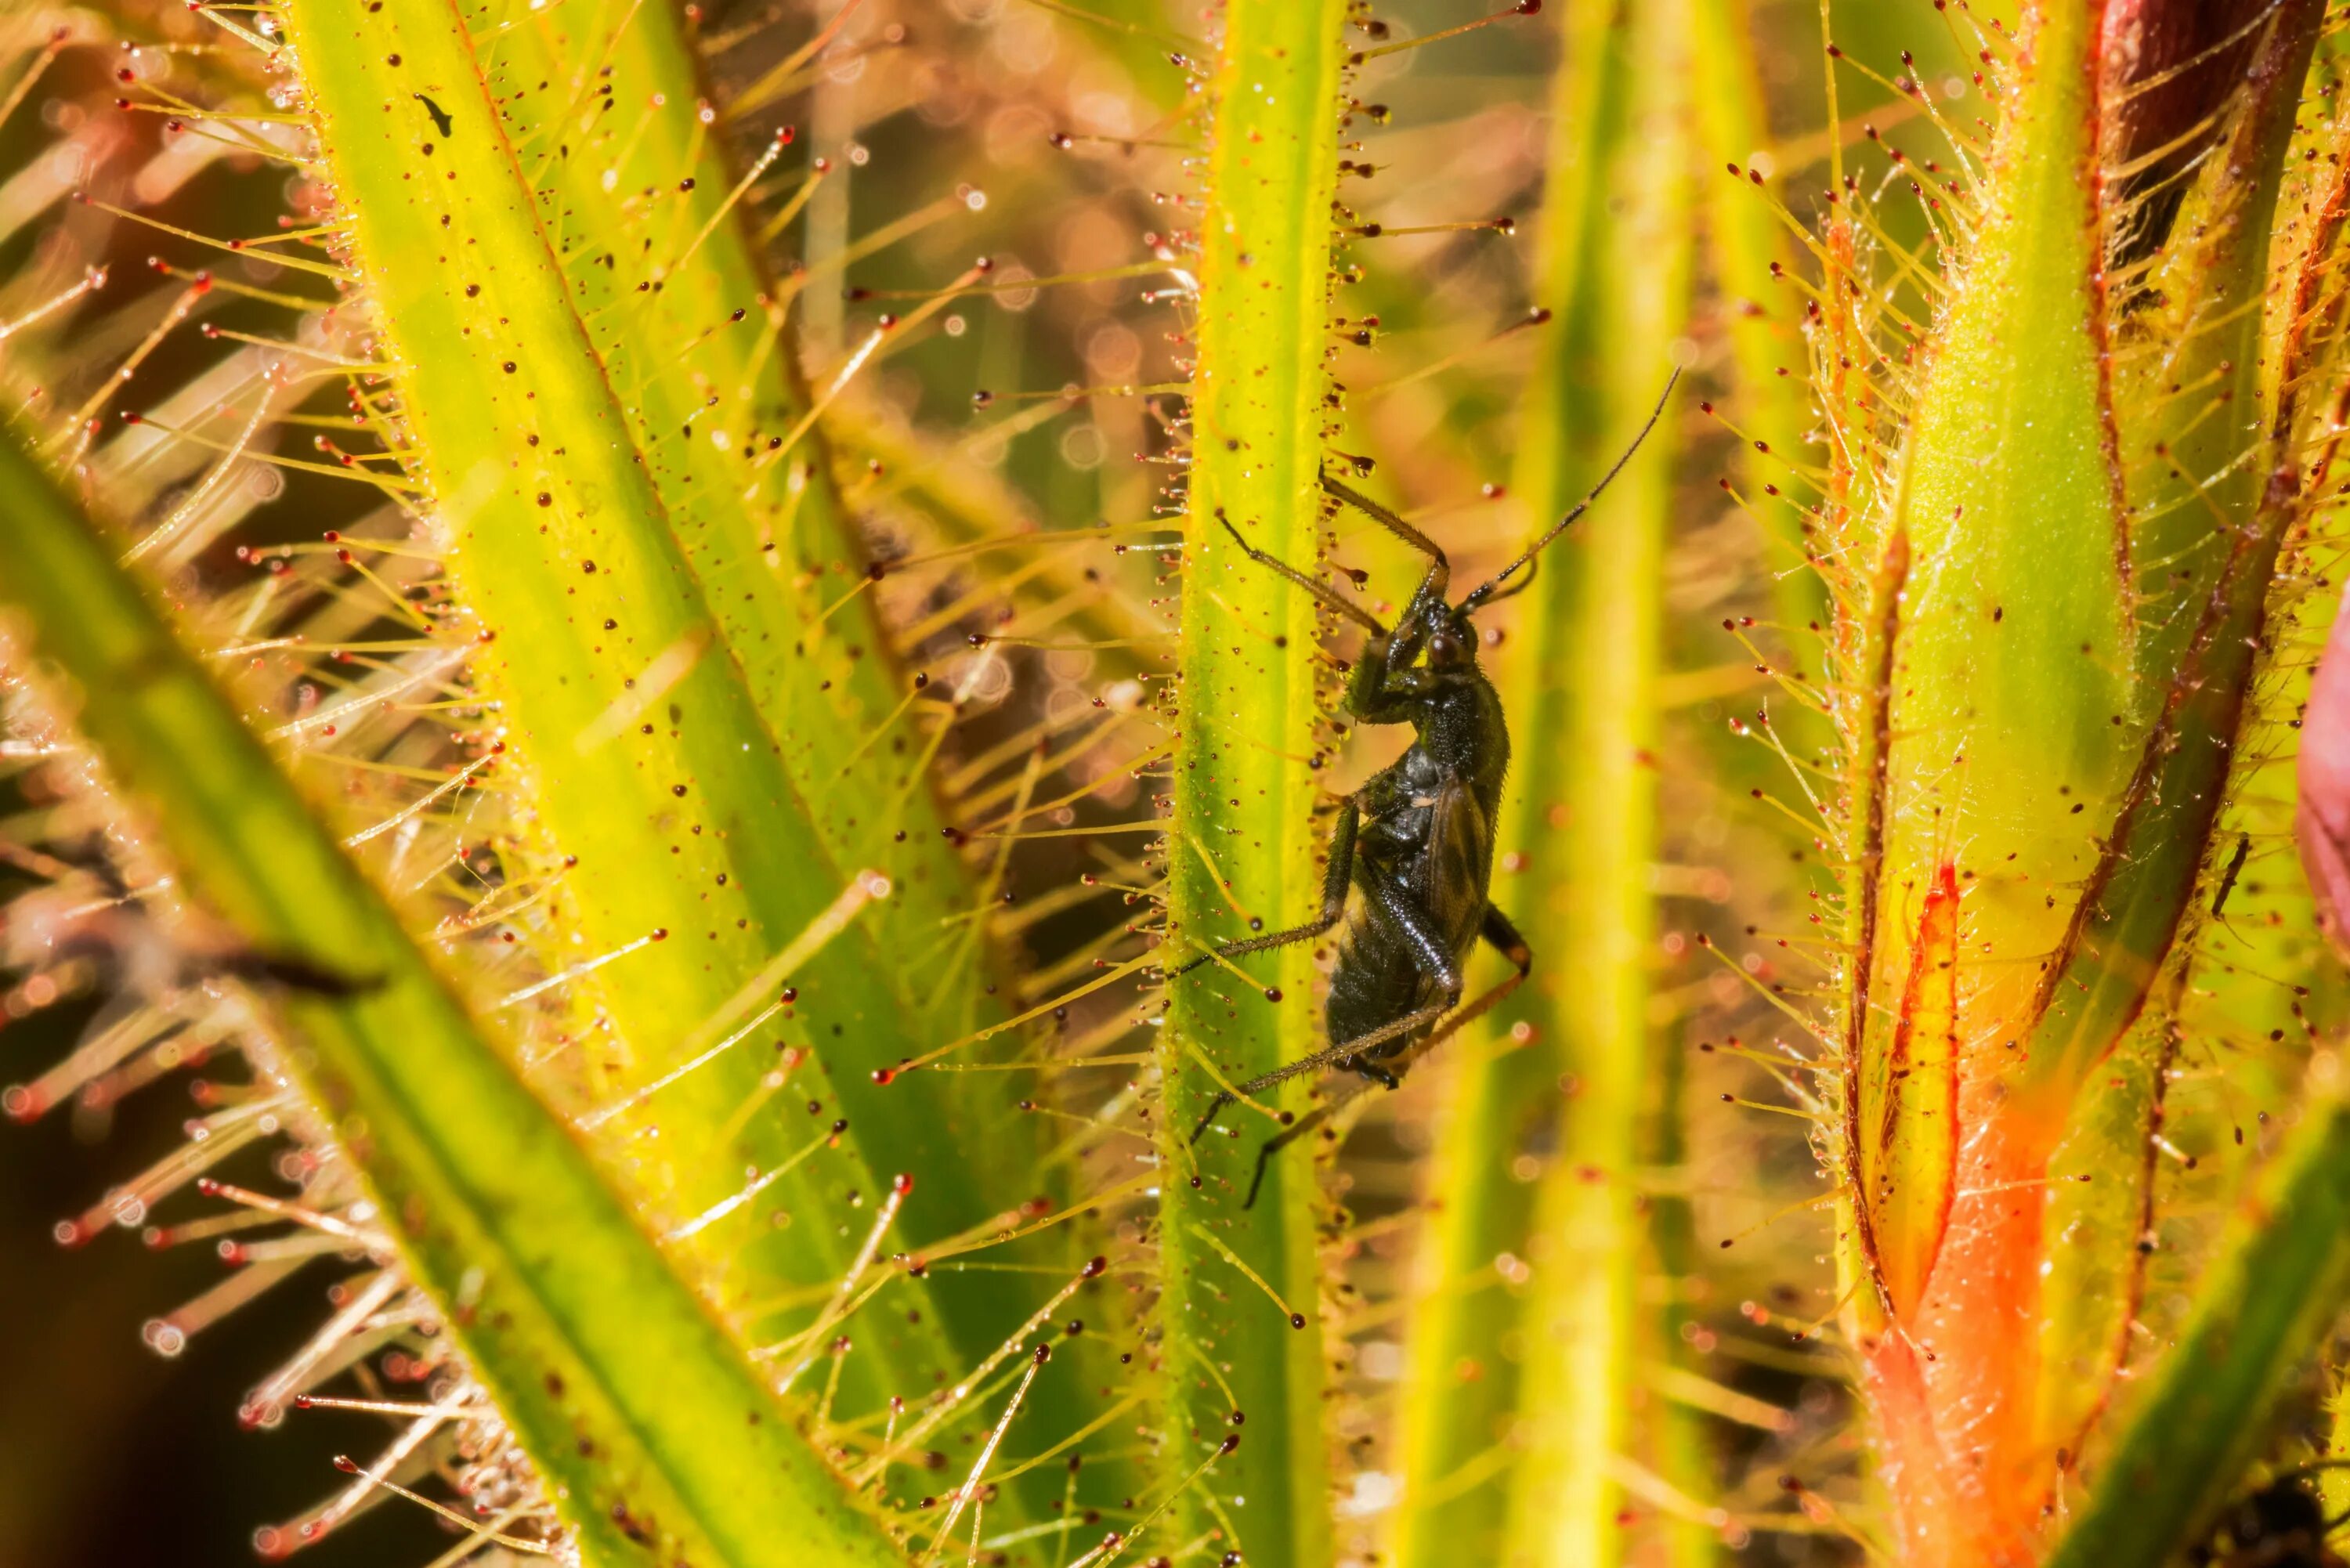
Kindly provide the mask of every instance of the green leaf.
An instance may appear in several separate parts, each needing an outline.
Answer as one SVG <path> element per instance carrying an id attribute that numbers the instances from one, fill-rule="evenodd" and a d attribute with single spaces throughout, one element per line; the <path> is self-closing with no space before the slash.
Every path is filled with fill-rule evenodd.
<path id="1" fill-rule="evenodd" d="M 1588 514 L 1549 550 L 1506 652 L 1505 694 L 1520 751 L 1496 843 L 1506 857 L 1492 896 L 1534 945 L 1528 991 L 1505 1004 L 1463 1070 L 1493 1078 L 1482 1094 L 1498 1112 L 1488 1127 L 1452 1130 L 1455 1140 L 1488 1139 L 1480 1184 L 1511 1202 L 1511 1162 L 1541 1130 L 1525 1107 L 1557 1107 L 1534 1206 L 1515 1420 L 1528 1450 L 1511 1474 L 1504 1557 L 1559 1568 L 1626 1561 L 1620 1456 L 1632 1453 L 1640 1370 L 1656 1355 L 1662 1314 L 1643 1301 L 1652 1247 L 1640 1186 L 1659 1043 L 1650 1023 L 1657 911 L 1650 879 L 1661 836 L 1656 811 L 1664 645 L 1664 566 L 1679 449 L 1671 409 Z M 1535 301 L 1558 313 L 1528 381 L 1513 484 L 1534 527 L 1564 514 L 1622 453 L 1654 404 L 1689 325 L 1698 216 L 1691 6 L 1679 0 L 1581 9 L 1555 90 L 1550 190 Z M 1451 1432 L 1461 1462 L 1506 1429 L 1467 1400 Z M 1511 1051 L 1520 1025 L 1544 1048 Z M 1474 1353 L 1491 1362 L 1505 1340 Z"/>
<path id="2" fill-rule="evenodd" d="M 1531 991 L 1504 1008 L 1501 1028 L 1461 1041 L 1432 1162 L 1430 1287 L 1415 1304 L 1396 1439 L 1405 1498 L 1391 1547 L 1405 1568 L 1519 1552 L 1530 1562 L 1613 1561 L 1617 1490 L 1608 1459 L 1625 1449 L 1643 1237 L 1629 1189 L 1646 1052 L 1644 938 L 1653 918 L 1645 882 L 1654 844 L 1653 786 L 1636 757 L 1655 737 L 1662 508 L 1675 443 L 1660 431 L 1589 517 L 1549 549 L 1509 646 L 1506 684 L 1516 757 L 1497 842 L 1503 867 L 1492 896 L 1536 947 Z M 1553 91 L 1548 182 L 1534 303 L 1555 312 L 1525 392 L 1512 487 L 1534 526 L 1564 513 L 1616 457 L 1669 366 L 1663 348 L 1685 329 L 1690 226 L 1678 27 L 1688 20 L 1673 6 L 1589 6 L 1572 14 Z M 1512 1168 L 1534 1149 L 1572 1148 L 1552 1166 L 1614 1177 L 1594 1189 L 1529 1185 Z M 1521 1465 L 1499 1469 L 1490 1456 L 1513 1424 L 1534 1442 Z M 1531 1290 L 1495 1274 L 1503 1253 L 1533 1262 Z M 1650 119 L 1675 130 L 1644 151 L 1630 128 Z M 1562 1113 L 1560 1082 L 1569 1073 L 1576 1090 Z"/>
<path id="3" fill-rule="evenodd" d="M 671 496 L 723 477 L 640 450 L 630 393 L 659 397 L 650 366 L 601 353 L 566 275 L 623 237 L 534 182 L 571 152 L 584 161 L 610 156 L 597 139 L 535 140 L 490 63 L 564 16 L 524 14 L 481 46 L 452 12 L 303 8 L 289 30 L 423 473 L 447 528 L 451 577 L 484 629 L 477 676 L 501 702 L 546 859 L 571 862 L 550 904 L 584 961 L 631 950 L 595 975 L 593 993 L 620 1041 L 604 1103 L 642 1094 L 742 1021 L 737 992 L 870 870 L 932 916 L 927 929 L 849 927 L 795 971 L 790 1015 L 667 1087 L 623 1124 L 662 1127 L 653 1156 L 630 1151 L 626 1179 L 654 1220 L 678 1232 L 743 1191 L 745 1169 L 784 1173 L 762 1199 L 675 1237 L 745 1339 L 785 1345 L 855 1261 L 870 1220 L 829 1219 L 902 1172 L 920 1179 L 902 1214 L 903 1239 L 918 1245 L 983 1223 L 1031 1195 L 1010 1138 L 937 1077 L 883 1087 L 875 1073 L 945 1043 L 972 1016 L 945 960 L 934 911 L 953 902 L 934 842 L 899 847 L 874 829 L 927 822 L 925 747 L 880 755 L 826 807 L 864 820 L 827 836 L 807 790 L 809 731 L 865 739 L 846 714 L 790 706 L 847 647 L 787 670 L 769 650 L 807 622 L 743 556 L 743 519 L 710 506 L 680 521 Z M 934 1293 L 887 1264 L 890 1332 L 861 1335 L 846 1389 L 869 1405 L 960 1370 L 1017 1328 L 1024 1302 L 1001 1282 Z M 739 267 L 712 285 L 675 260 L 726 254 L 733 233 L 707 209 L 681 204 L 625 218 L 639 255 L 648 224 L 662 237 L 652 251 L 712 331 L 733 327 L 718 308 L 750 285 Z M 806 1089 L 837 1103 L 852 1147 L 794 1164 L 826 1124 L 755 1113 L 778 1038 L 815 1054 Z M 630 69 L 681 68 L 655 33 L 608 35 L 579 23 L 600 55 L 631 55 Z M 820 486 L 793 486 L 780 460 L 755 499 L 804 502 L 816 560 Z M 745 608 L 713 609 L 720 581 L 754 594 Z M 936 1010 L 909 1001 L 924 976 L 938 987 Z M 449 118 L 445 133 L 426 116 L 420 91 Z"/>
<path id="4" fill-rule="evenodd" d="M 2267 1416 L 2350 1298 L 2350 1110 L 2336 1085 L 2318 1088 L 2285 1146 L 2241 1201 L 2230 1231 L 2199 1282 L 2199 1309 L 2179 1342 L 2169 1353 L 2082 1510 L 2049 1560 L 2049 1568 L 2156 1568 L 2173 1562 L 2211 1521 L 2268 1438 Z"/>
<path id="5" fill-rule="evenodd" d="M 829 405 L 820 410 L 802 373 L 794 327 L 804 289 L 837 286 L 831 274 L 778 284 L 749 243 L 747 189 L 807 161 L 779 130 L 751 139 L 758 163 L 740 170 L 729 156 L 739 104 L 709 125 L 692 45 L 672 6 L 584 0 L 538 11 L 495 0 L 475 5 L 468 31 L 496 41 L 477 54 L 518 163 L 545 191 L 564 279 L 709 623 L 761 726 L 744 737 L 772 759 L 743 774 L 745 801 L 776 796 L 779 761 L 792 804 L 756 817 L 794 863 L 789 897 L 764 890 L 781 919 L 805 918 L 864 867 L 887 871 L 892 894 L 866 909 L 841 950 L 856 962 L 851 1033 L 806 1033 L 827 1064 L 870 1179 L 914 1172 L 921 1180 L 903 1220 L 906 1238 L 921 1244 L 978 1230 L 1055 1186 L 1059 1172 L 1042 1172 L 1043 1119 L 1020 1114 L 1003 1075 L 915 1073 L 882 1089 L 871 1075 L 1003 1020 L 1004 969 L 971 912 L 984 900 L 945 828 L 933 762 L 948 722 L 943 701 L 920 696 L 898 661 L 836 472 Z M 965 1366 L 993 1352 L 1045 1297 L 1033 1274 L 981 1272 L 961 1275 L 925 1309 Z M 723 1093 L 655 1102 L 664 1137 L 716 1148 L 769 1063 L 753 1047 L 712 1075 Z M 788 1234 L 745 1245 L 741 1227 L 721 1232 L 736 1298 L 771 1297 L 812 1281 L 809 1241 Z M 1044 1430 L 1074 1431 L 1087 1417 L 1081 1401 L 1107 1375 L 1107 1340 L 1076 1344 L 1027 1401 Z M 733 1135 L 742 1152 L 722 1167 L 773 1168 L 808 1136 L 771 1115 Z M 847 1408 L 912 1390 L 910 1375 L 852 1364 L 845 1375 Z M 1066 1227 L 1013 1250 L 1021 1262 L 1077 1268 L 1074 1231 Z M 681 1032 L 626 995 L 606 996 L 640 1041 L 656 1045 Z M 1037 1471 L 1021 1485 L 1038 1512 L 1061 1493 L 1060 1478 Z M 1104 1468 L 1093 1479 L 1103 1490 L 1131 1486 Z M 877 351 L 918 330 L 922 310 Z"/>
<path id="6" fill-rule="evenodd" d="M 878 1524 L 859 1511 L 748 1362 L 604 1183 L 570 1129 L 540 1103 L 404 932 L 399 919 L 80 517 L 12 438 L 0 441 L 0 597 L 30 629 L 25 650 L 82 700 L 77 719 L 118 783 L 152 822 L 189 891 L 257 952 L 289 955 L 370 983 L 341 1001 L 287 992 L 277 1000 L 294 1036 L 285 1059 L 324 1126 L 361 1171 L 415 1278 L 433 1297 L 593 1564 L 802 1563 L 879 1568 L 899 1560 Z"/>
<path id="7" fill-rule="evenodd" d="M 1731 409 L 1749 444 L 1740 456 L 1749 501 L 1770 527 L 1769 564 L 1783 639 L 1816 675 L 1819 639 L 1811 628 L 1824 622 L 1829 601 L 1817 573 L 1795 569 L 1811 557 L 1807 514 L 1791 503 L 1767 501 L 1760 492 L 1766 483 L 1787 492 L 1812 417 L 1805 402 L 1806 383 L 1790 371 L 1802 362 L 1804 348 L 1784 323 L 1775 322 L 1759 301 L 1775 264 L 1793 261 L 1787 226 L 1773 201 L 1779 195 L 1776 170 L 1758 192 L 1729 168 L 1744 168 L 1771 140 L 1747 0 L 1697 0 L 1691 10 L 1697 45 L 1690 51 L 1694 113 L 1706 158 L 1704 215 L 1708 254 L 1723 298 L 1721 306 L 1735 373 Z"/>
<path id="8" fill-rule="evenodd" d="M 2278 552 L 2293 508 L 2265 504 L 2272 479 L 2261 390 L 2271 231 L 2282 165 L 2324 9 L 2323 0 L 2293 0 L 2277 6 L 2232 118 L 2176 218 L 2175 238 L 2148 283 L 2156 303 L 2115 327 L 2115 396 L 2130 524 L 2126 565 L 2138 607 L 2128 653 L 2138 677 L 2107 733 L 2129 737 L 2132 772 L 2116 798 L 2102 849 L 2055 951 L 2061 961 L 2042 973 L 2028 1060 L 2033 1077 L 2062 1082 L 2080 1075 L 2115 1045 L 2142 1008 L 2186 912 L 2226 787 Z"/>
<path id="9" fill-rule="evenodd" d="M 1340 80 L 1347 6 L 1340 0 L 1233 0 L 1223 15 L 1202 214 L 1174 814 L 1167 839 L 1171 962 L 1207 944 L 1310 919 L 1320 899 L 1315 776 L 1302 760 L 1326 747 L 1313 600 L 1237 549 L 1220 518 L 1258 548 L 1310 570 L 1317 558 Z M 1259 1143 L 1279 1128 L 1251 1107 L 1232 1106 L 1194 1151 L 1186 1141 L 1222 1078 L 1235 1084 L 1316 1050 L 1311 947 L 1244 961 L 1247 978 L 1211 964 L 1171 986 L 1161 1059 L 1170 1090 L 1162 1136 L 1160 1326 L 1168 1390 L 1161 1486 L 1180 1485 L 1230 1434 L 1244 1439 L 1177 1503 L 1176 1542 L 1223 1523 L 1251 1561 L 1313 1567 L 1331 1554 L 1311 1147 L 1297 1147 L 1272 1162 L 1254 1208 L 1243 1210 Z M 1295 1079 L 1263 1103 L 1300 1109 L 1315 1085 Z"/>
<path id="10" fill-rule="evenodd" d="M 1853 530 L 1875 556 L 1865 595 L 1844 625 L 1851 973 L 1844 1018 L 1848 1272 L 1868 1278 L 1854 1309 L 1910 1549 L 1990 1558 L 2027 1549 L 2052 1486 L 2105 1398 L 2136 1302 L 2155 1083 L 2171 1039 L 2147 1004 L 2171 956 L 2225 792 L 2292 486 L 2272 483 L 2258 389 L 2270 216 L 2318 10 L 2298 0 L 2271 16 L 2247 89 L 2213 111 L 2224 129 L 2144 295 L 2107 258 L 2121 215 L 2105 206 L 2101 34 L 2095 5 L 2052 3 L 2031 11 L 1984 170 L 1971 226 L 1935 311 L 1887 514 Z M 1933 1033 L 1955 1048 L 1955 1085 L 1922 1093 L 1918 1042 Z M 2091 1075 L 2127 1037 L 2131 1056 Z"/>
<path id="11" fill-rule="evenodd" d="M 2036 1524 L 2043 1461 L 2033 1457 L 2029 1361 L 2015 1354 L 2012 1324 L 2030 1321 L 2038 1282 L 2037 1190 L 2064 1106 L 2010 1096 L 2001 1080 L 2034 1001 L 2037 961 L 2062 939 L 2074 889 L 2096 865 L 2105 820 L 2074 809 L 2119 798 L 2132 762 L 2111 722 L 2129 707 L 2131 626 L 2121 474 L 2112 460 L 2094 184 L 2095 26 L 2092 6 L 2065 0 L 2037 10 L 2009 82 L 1983 181 L 1979 232 L 1934 326 L 1884 520 L 1863 525 L 1876 543 L 1844 635 L 1854 653 L 1841 718 L 1850 748 L 1845 811 L 1851 961 L 1844 1030 L 1847 1244 L 1863 1282 L 1852 1305 L 1895 1480 L 1904 1549 L 1964 1562 L 2012 1551 Z M 1910 1094 L 1902 1045 L 1915 1045 L 1936 975 L 1957 962 L 1958 1111 Z M 1983 1464 L 1968 1469 L 1943 1447 L 1946 1407 L 1984 1412 L 1969 1432 Z"/>

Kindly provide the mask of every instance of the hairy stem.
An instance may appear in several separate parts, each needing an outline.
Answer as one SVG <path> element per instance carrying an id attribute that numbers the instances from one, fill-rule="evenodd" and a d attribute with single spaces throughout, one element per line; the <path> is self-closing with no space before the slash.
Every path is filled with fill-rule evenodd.
<path id="1" fill-rule="evenodd" d="M 1329 301 L 1345 0 L 1232 0 L 1218 48 L 1201 243 L 1174 813 L 1168 839 L 1171 962 L 1212 942 L 1306 919 L 1318 902 L 1316 787 L 1305 758 L 1325 745 L 1313 601 L 1234 547 L 1226 521 L 1254 546 L 1310 570 L 1318 554 Z M 1195 1150 L 1187 1140 L 1221 1076 L 1235 1084 L 1315 1050 L 1313 948 L 1303 943 L 1232 968 L 1210 964 L 1172 986 L 1161 1058 L 1170 1090 L 1161 1137 L 1162 1350 L 1168 1389 L 1161 1484 L 1179 1485 L 1230 1436 L 1245 1439 L 1178 1504 L 1177 1541 L 1233 1528 L 1249 1560 L 1311 1567 L 1330 1555 L 1312 1148 L 1296 1148 L 1273 1162 L 1253 1208 L 1243 1209 L 1259 1143 L 1278 1127 L 1252 1106 L 1232 1106 Z M 1315 1085 L 1294 1079 L 1261 1104 L 1302 1108 Z"/>

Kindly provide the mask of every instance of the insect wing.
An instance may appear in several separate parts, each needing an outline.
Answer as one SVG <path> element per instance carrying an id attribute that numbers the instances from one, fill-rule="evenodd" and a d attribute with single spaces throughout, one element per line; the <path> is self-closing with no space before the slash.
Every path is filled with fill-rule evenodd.
<path id="1" fill-rule="evenodd" d="M 1461 946 L 1472 938 L 1482 918 L 1492 855 L 1491 826 L 1472 791 L 1462 782 L 1447 783 L 1433 800 L 1423 861 L 1421 896 L 1446 932 Z"/>

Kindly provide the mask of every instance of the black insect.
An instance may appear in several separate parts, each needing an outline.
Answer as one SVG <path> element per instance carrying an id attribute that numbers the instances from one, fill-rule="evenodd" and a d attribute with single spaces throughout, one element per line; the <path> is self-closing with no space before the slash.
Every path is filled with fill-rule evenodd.
<path id="1" fill-rule="evenodd" d="M 1481 608 L 1522 591 L 1533 581 L 1537 555 L 1578 518 L 1622 469 L 1660 418 L 1678 370 L 1637 437 L 1587 495 L 1496 576 L 1451 604 L 1449 560 L 1439 545 L 1401 517 L 1326 473 L 1321 487 L 1339 502 L 1357 508 L 1429 558 L 1430 566 L 1393 631 L 1316 577 L 1253 547 L 1220 510 L 1217 516 L 1252 561 L 1279 574 L 1370 634 L 1349 678 L 1345 706 L 1361 724 L 1411 724 L 1416 739 L 1402 757 L 1340 803 L 1317 918 L 1293 929 L 1224 943 L 1170 971 L 1171 980 L 1206 964 L 1315 940 L 1345 918 L 1350 888 L 1363 896 L 1342 937 L 1326 1005 L 1327 1047 L 1215 1096 L 1192 1137 L 1195 1144 L 1229 1104 L 1292 1077 L 1335 1064 L 1392 1090 L 1411 1063 L 1498 1002 L 1531 972 L 1534 954 L 1524 938 L 1488 897 L 1496 820 L 1512 747 L 1500 695 L 1478 663 L 1473 617 Z M 1465 961 L 1481 937 L 1515 965 L 1516 973 L 1461 1009 Z M 1253 1206 L 1271 1157 L 1326 1118 L 1329 1106 L 1299 1119 L 1263 1145 L 1244 1206 Z"/>
<path id="2" fill-rule="evenodd" d="M 2344 1521 L 2328 1519 L 2304 1469 L 2285 1473 L 2230 1503 L 2210 1535 L 2188 1552 L 2187 1561 L 2202 1568 L 2345 1568 L 2345 1560 L 2329 1547 L 2328 1537 Z"/>
<path id="3" fill-rule="evenodd" d="M 453 123 L 451 116 L 428 97 L 421 92 L 411 94 L 424 108 L 439 134 L 445 139 L 452 134 Z"/>

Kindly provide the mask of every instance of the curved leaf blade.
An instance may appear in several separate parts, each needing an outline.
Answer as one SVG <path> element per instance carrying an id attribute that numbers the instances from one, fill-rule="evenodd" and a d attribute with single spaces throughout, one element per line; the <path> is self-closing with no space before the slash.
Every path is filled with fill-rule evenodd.
<path id="1" fill-rule="evenodd" d="M 0 441 L 0 598 L 24 611 L 30 648 L 86 695 L 78 719 L 119 783 L 147 810 L 193 893 L 258 951 L 289 953 L 372 983 L 341 1000 L 288 993 L 280 1002 L 296 1041 L 287 1064 L 333 1137 L 359 1166 L 399 1236 L 412 1275 L 434 1297 L 594 1564 L 642 1564 L 649 1552 L 741 1567 L 791 1558 L 832 1568 L 882 1568 L 899 1558 L 878 1524 L 860 1512 L 723 1330 L 639 1228 L 566 1125 L 537 1101 L 269 754 L 57 488 L 11 440 Z"/>

